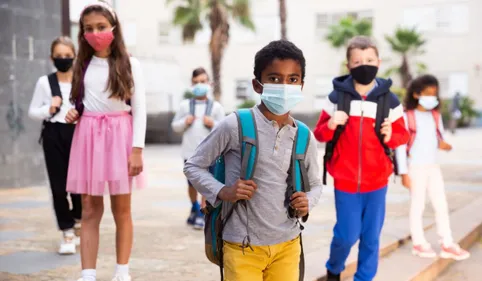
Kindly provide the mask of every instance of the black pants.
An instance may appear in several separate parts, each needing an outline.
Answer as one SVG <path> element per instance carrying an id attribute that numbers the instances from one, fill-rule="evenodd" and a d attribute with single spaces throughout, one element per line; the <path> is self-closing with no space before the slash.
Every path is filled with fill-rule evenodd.
<path id="1" fill-rule="evenodd" d="M 66 187 L 69 159 L 71 146 L 75 125 L 69 124 L 45 122 L 42 134 L 42 141 L 48 175 L 52 192 L 54 209 L 56 214 L 59 230 L 65 230 L 73 228 L 76 220 L 80 220 L 81 216 L 81 195 L 74 194 L 70 194 L 73 209 L 71 211 L 67 195 Z"/>

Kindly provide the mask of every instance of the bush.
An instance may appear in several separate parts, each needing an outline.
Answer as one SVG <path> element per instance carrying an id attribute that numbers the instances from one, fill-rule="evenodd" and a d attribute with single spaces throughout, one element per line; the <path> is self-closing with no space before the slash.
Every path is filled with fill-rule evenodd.
<path id="1" fill-rule="evenodd" d="M 255 106 L 256 105 L 256 101 L 252 100 L 245 100 L 243 103 L 238 106 L 239 109 L 246 108 L 251 108 Z"/>
<path id="2" fill-rule="evenodd" d="M 187 90 L 184 92 L 184 99 L 190 99 L 194 98 L 194 95 L 191 91 Z"/>
<path id="3" fill-rule="evenodd" d="M 457 123 L 457 127 L 466 127 L 470 125 L 474 119 L 480 117 L 480 115 L 475 109 L 475 101 L 469 97 L 462 97 L 460 100 L 460 110 L 462 115 L 460 119 L 459 119 Z M 450 109 L 451 109 L 452 99 L 444 99 L 441 108 L 442 116 L 445 123 L 451 119 L 451 113 Z"/>

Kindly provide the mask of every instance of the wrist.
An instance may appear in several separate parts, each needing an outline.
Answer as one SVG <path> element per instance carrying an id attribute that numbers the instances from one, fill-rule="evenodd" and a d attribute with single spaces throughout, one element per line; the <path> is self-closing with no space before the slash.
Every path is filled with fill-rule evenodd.
<path id="1" fill-rule="evenodd" d="M 330 130 L 335 130 L 336 128 L 335 124 L 334 126 L 333 118 L 331 118 L 328 123 L 327 126 Z"/>
<path id="2" fill-rule="evenodd" d="M 226 198 L 227 186 L 224 186 L 218 193 L 217 197 L 221 200 L 223 201 L 227 201 Z"/>
<path id="3" fill-rule="evenodd" d="M 132 154 L 138 155 L 142 155 L 143 149 L 144 148 L 137 147 L 133 147 L 132 150 Z"/>

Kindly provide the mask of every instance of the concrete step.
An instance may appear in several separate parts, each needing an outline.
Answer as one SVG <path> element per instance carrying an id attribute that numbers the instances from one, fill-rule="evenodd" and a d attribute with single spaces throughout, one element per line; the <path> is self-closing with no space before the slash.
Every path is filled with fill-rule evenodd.
<path id="1" fill-rule="evenodd" d="M 393 219 L 385 222 L 381 237 L 380 257 L 383 257 L 391 253 L 410 240 L 409 227 L 409 222 L 407 217 L 401 217 L 403 218 Z M 329 248 L 323 248 L 318 251 L 309 253 L 305 256 L 306 265 L 305 280 L 309 280 L 324 281 L 326 278 L 326 274 L 325 263 L 329 256 Z M 347 260 L 346 267 L 342 274 L 342 278 L 349 278 L 354 276 L 357 267 L 358 243 L 353 247 Z M 424 220 L 426 230 L 430 229 L 435 224 L 432 218 Z"/>
<path id="2" fill-rule="evenodd" d="M 380 260 L 379 265 L 378 273 L 374 281 L 430 281 L 434 280 L 454 261 L 450 259 L 443 259 L 438 257 L 433 259 L 425 259 L 414 257 L 411 253 L 411 243 L 406 243 L 397 250 Z M 474 201 L 467 206 L 453 212 L 450 217 L 454 239 L 459 243 L 462 248 L 469 249 L 479 238 L 482 234 L 482 198 Z M 431 242 L 437 252 L 441 251 L 438 245 L 438 238 L 435 226 L 426 232 L 426 239 Z"/>

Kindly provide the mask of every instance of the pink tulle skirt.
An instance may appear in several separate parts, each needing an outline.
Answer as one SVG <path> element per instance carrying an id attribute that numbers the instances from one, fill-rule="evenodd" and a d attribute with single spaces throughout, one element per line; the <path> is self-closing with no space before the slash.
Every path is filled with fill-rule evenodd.
<path id="1" fill-rule="evenodd" d="M 134 179 L 137 188 L 145 187 L 142 173 L 134 178 L 128 176 L 128 160 L 132 150 L 133 133 L 132 128 L 132 116 L 127 112 L 112 112 L 104 113 L 84 112 L 76 126 L 73 138 L 68 169 L 67 191 L 76 194 L 86 194 L 94 196 L 102 196 L 106 194 L 114 195 L 127 194 L 131 193 Z"/>

